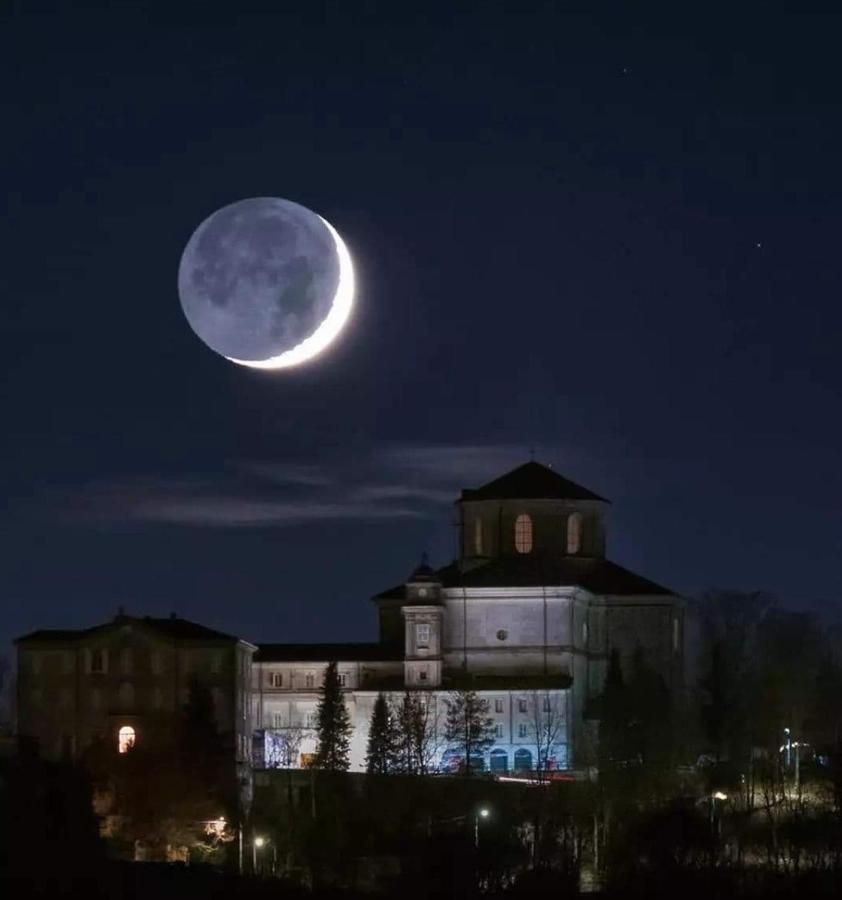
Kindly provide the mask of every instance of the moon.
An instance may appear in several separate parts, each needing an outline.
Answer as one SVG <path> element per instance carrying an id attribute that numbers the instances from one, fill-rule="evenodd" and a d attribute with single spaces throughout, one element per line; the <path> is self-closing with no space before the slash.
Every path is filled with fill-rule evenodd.
<path id="1" fill-rule="evenodd" d="M 273 371 L 299 365 L 319 355 L 334 341 L 350 317 L 355 291 L 354 271 L 349 251 L 336 229 L 318 214 L 294 202 L 280 198 L 262 197 L 242 200 L 217 210 L 198 226 L 183 251 L 178 272 L 178 290 L 183 311 L 194 333 L 209 347 L 233 363 Z"/>

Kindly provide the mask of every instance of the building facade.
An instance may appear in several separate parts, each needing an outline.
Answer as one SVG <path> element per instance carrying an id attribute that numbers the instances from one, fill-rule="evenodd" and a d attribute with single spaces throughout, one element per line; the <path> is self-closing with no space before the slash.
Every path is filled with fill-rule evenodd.
<path id="1" fill-rule="evenodd" d="M 606 500 L 532 461 L 479 488 L 464 491 L 457 503 L 459 528 L 458 557 L 437 571 L 424 562 L 404 582 L 375 596 L 380 632 L 378 643 L 349 645 L 260 645 L 253 669 L 253 717 L 259 728 L 259 765 L 307 765 L 316 748 L 315 719 L 321 681 L 329 661 L 336 661 L 354 726 L 351 750 L 352 770 L 364 769 L 369 722 L 377 694 L 383 690 L 396 705 L 406 689 L 423 696 L 435 735 L 437 768 L 459 765 L 457 749 L 448 746 L 444 726 L 448 699 L 454 690 L 470 687 L 486 700 L 496 740 L 480 762 L 497 773 L 543 768 L 565 769 L 592 761 L 595 749 L 594 701 L 601 693 L 610 653 L 616 648 L 625 667 L 639 653 L 677 697 L 683 686 L 684 606 L 673 592 L 606 559 Z"/>
<path id="2" fill-rule="evenodd" d="M 625 667 L 639 654 L 678 697 L 683 686 L 683 604 L 673 592 L 606 559 L 606 500 L 532 461 L 479 488 L 464 490 L 458 501 L 458 553 L 452 563 L 436 570 L 424 562 L 405 581 L 373 597 L 379 620 L 379 640 L 363 644 L 252 644 L 180 619 L 140 619 L 121 615 L 106 625 L 79 631 L 39 631 L 18 640 L 18 731 L 37 742 L 45 756 L 78 756 L 97 736 L 127 748 L 184 706 L 192 679 L 200 679 L 212 692 L 218 730 L 229 737 L 238 764 L 245 764 L 250 754 L 258 767 L 305 767 L 316 750 L 316 712 L 326 667 L 335 661 L 352 721 L 351 769 L 364 770 L 370 718 L 380 691 L 397 704 L 408 690 L 422 702 L 430 733 L 430 768 L 447 769 L 461 765 L 457 748 L 448 745 L 445 726 L 448 699 L 461 688 L 477 691 L 486 702 L 495 741 L 474 763 L 498 773 L 544 768 L 564 770 L 592 762 L 595 750 L 595 701 L 601 692 L 611 651 L 617 650 Z"/>
<path id="3" fill-rule="evenodd" d="M 119 613 L 112 622 L 85 630 L 40 630 L 17 639 L 18 667 L 18 735 L 36 746 L 38 754 L 47 759 L 78 758 L 96 741 L 106 741 L 124 752 L 137 742 L 154 739 L 172 731 L 174 720 L 188 701 L 193 684 L 202 686 L 211 695 L 217 732 L 229 743 L 232 759 L 239 767 L 249 764 L 253 729 L 250 696 L 252 657 L 257 647 L 239 639 L 179 618 L 136 618 Z"/>

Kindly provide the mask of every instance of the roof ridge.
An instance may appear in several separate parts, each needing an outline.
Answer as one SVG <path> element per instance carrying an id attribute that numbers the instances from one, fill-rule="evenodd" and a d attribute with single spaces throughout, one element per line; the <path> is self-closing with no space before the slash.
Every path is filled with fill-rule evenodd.
<path id="1" fill-rule="evenodd" d="M 466 488 L 462 490 L 460 500 L 495 499 L 555 499 L 592 500 L 602 502 L 610 502 L 599 495 L 555 471 L 552 467 L 534 460 L 530 460 L 476 488 Z"/>

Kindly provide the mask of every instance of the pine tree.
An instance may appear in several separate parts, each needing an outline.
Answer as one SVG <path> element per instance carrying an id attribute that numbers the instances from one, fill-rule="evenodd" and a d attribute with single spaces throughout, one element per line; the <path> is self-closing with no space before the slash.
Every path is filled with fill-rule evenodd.
<path id="1" fill-rule="evenodd" d="M 326 671 L 319 704 L 317 710 L 317 735 L 318 745 L 314 763 L 315 768 L 333 772 L 346 771 L 349 767 L 349 758 L 350 738 L 352 730 L 349 714 L 343 697 L 336 662 L 330 662 Z"/>
<path id="2" fill-rule="evenodd" d="M 629 698 L 623 675 L 619 651 L 613 647 L 610 655 L 608 668 L 601 698 L 601 713 L 599 729 L 599 754 L 602 765 L 626 760 L 629 755 L 628 729 L 630 724 L 629 705 Z"/>
<path id="3" fill-rule="evenodd" d="M 396 745 L 397 739 L 395 723 L 385 695 L 381 692 L 377 696 L 372 713 L 367 750 L 366 767 L 367 773 L 378 774 L 388 774 L 395 770 Z"/>
<path id="4" fill-rule="evenodd" d="M 452 748 L 462 751 L 464 762 L 464 774 L 470 775 L 474 767 L 474 760 L 477 755 L 481 754 L 494 743 L 493 720 L 488 715 L 488 702 L 480 697 L 475 691 L 455 691 L 447 702 L 448 709 L 445 732 L 448 743 Z"/>

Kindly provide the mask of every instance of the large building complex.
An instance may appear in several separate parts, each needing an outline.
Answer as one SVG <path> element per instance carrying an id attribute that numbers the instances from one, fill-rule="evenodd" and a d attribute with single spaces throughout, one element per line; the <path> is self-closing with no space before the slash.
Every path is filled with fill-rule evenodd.
<path id="1" fill-rule="evenodd" d="M 435 739 L 434 768 L 458 765 L 457 751 L 447 743 L 444 726 L 447 699 L 453 691 L 469 687 L 487 700 L 495 741 L 476 762 L 496 772 L 579 766 L 592 760 L 596 735 L 594 715 L 611 651 L 617 649 L 626 664 L 638 653 L 677 696 L 683 684 L 683 607 L 676 594 L 606 559 L 606 500 L 536 462 L 529 462 L 478 489 L 465 489 L 457 503 L 459 528 L 458 555 L 452 563 L 436 570 L 423 561 L 406 581 L 373 597 L 379 616 L 379 640 L 369 644 L 252 644 L 181 621 L 119 618 L 111 624 L 80 632 L 37 632 L 19 640 L 19 733 L 37 739 L 45 753 L 74 753 L 97 732 L 139 740 L 156 710 L 178 708 L 190 677 L 202 676 L 214 691 L 220 728 L 230 734 L 239 757 L 254 734 L 258 765 L 306 766 L 316 747 L 315 716 L 323 674 L 329 662 L 336 662 L 354 728 L 351 751 L 351 769 L 364 769 L 369 722 L 377 694 L 384 691 L 396 701 L 408 690 L 422 698 Z"/>

